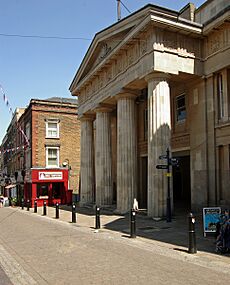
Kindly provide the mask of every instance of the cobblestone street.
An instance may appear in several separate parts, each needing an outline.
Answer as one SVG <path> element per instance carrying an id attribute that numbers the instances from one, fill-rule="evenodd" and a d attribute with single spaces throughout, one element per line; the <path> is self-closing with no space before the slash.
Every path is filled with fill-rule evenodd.
<path id="1" fill-rule="evenodd" d="M 96 233 L 93 227 L 94 217 L 78 217 L 77 225 L 70 223 L 66 217 L 70 218 L 70 213 L 66 211 L 61 212 L 61 220 L 54 219 L 54 209 L 48 208 L 49 216 L 45 217 L 41 215 L 43 209 L 39 209 L 38 214 L 31 212 L 23 211 L 18 208 L 1 208 L 0 213 L 0 264 L 7 276 L 0 270 L 1 284 L 9 284 L 9 278 L 13 284 L 135 284 L 198 284 L 222 284 L 229 281 L 229 257 L 224 256 L 218 259 L 201 253 L 197 255 L 190 255 L 182 251 L 173 250 L 174 245 L 166 246 L 158 241 L 141 238 L 131 239 L 126 235 L 103 228 Z M 88 226 L 86 221 L 88 218 Z"/>

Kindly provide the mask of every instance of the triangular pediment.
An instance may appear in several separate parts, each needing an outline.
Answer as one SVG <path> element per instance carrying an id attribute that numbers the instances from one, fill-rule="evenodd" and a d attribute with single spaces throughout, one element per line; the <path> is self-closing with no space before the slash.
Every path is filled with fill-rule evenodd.
<path id="1" fill-rule="evenodd" d="M 146 17 L 148 13 L 149 8 L 148 4 L 147 6 L 128 17 L 116 23 L 96 34 L 82 62 L 72 83 L 70 89 L 74 88 L 74 86 L 78 85 L 88 74 L 93 72 L 93 70 L 115 50 L 117 46 L 121 44 L 125 39 L 129 37 L 129 34 L 141 24 Z"/>
<path id="2" fill-rule="evenodd" d="M 91 85 L 91 80 L 95 80 L 95 77 L 99 78 L 100 83 L 103 82 L 105 76 L 106 76 L 104 71 L 107 70 L 108 77 L 110 81 L 110 73 L 116 72 L 120 72 L 121 66 L 122 65 L 119 60 L 120 55 L 126 57 L 128 61 L 132 61 L 133 53 L 135 53 L 134 42 L 140 41 L 140 49 L 142 53 L 146 50 L 146 44 L 145 33 L 150 30 L 150 25 L 163 29 L 176 32 L 180 31 L 187 35 L 192 33 L 201 35 L 201 26 L 185 19 L 179 19 L 179 12 L 174 11 L 164 8 L 149 4 L 136 12 L 116 23 L 96 34 L 70 86 L 71 93 L 76 95 L 83 86 Z M 112 65 L 116 71 L 111 68 Z"/>
<path id="3" fill-rule="evenodd" d="M 134 27 L 129 27 L 129 28 L 123 31 L 105 39 L 101 40 L 102 41 L 99 40 L 97 45 L 93 53 L 89 59 L 87 65 L 84 70 L 80 79 L 81 80 L 103 60 L 123 41 L 132 29 Z"/>

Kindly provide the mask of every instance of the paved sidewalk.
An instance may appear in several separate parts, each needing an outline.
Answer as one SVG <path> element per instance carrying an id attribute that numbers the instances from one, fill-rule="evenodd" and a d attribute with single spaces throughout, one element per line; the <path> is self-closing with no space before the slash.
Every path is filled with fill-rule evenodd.
<path id="1" fill-rule="evenodd" d="M 129 238 L 128 216 L 121 216 L 113 215 L 111 211 L 106 212 L 102 211 L 101 221 L 103 226 L 98 232 L 94 228 L 94 211 L 90 209 L 79 209 L 77 224 L 71 223 L 71 211 L 61 210 L 59 220 L 55 218 L 55 209 L 50 206 L 47 210 L 47 217 L 42 215 L 42 208 L 38 208 L 38 213 L 24 209 L 7 207 L 0 210 L 0 220 L 1 224 L 0 237 L 0 265 L 11 281 L 15 285 L 37 284 L 41 285 L 50 284 L 60 285 L 67 284 L 154 284 L 173 284 L 178 285 L 189 284 L 193 285 L 200 284 L 216 284 L 229 283 L 230 269 L 229 257 L 216 255 L 211 253 L 200 251 L 196 254 L 188 254 L 185 247 L 160 240 L 159 235 L 157 240 L 151 234 L 168 234 L 169 228 L 159 229 L 154 232 L 146 231 L 143 227 L 152 226 L 152 220 L 142 215 L 138 215 L 138 222 L 143 221 L 143 225 L 137 226 L 139 232 L 144 232 L 150 237 Z M 165 225 L 166 221 L 158 222 L 153 221 L 153 225 Z"/>
<path id="2" fill-rule="evenodd" d="M 136 216 L 136 230 L 137 238 L 142 240 L 146 243 L 158 242 L 162 248 L 174 249 L 175 251 L 187 253 L 188 251 L 188 220 L 186 214 L 180 213 L 173 217 L 172 222 L 168 223 L 164 220 L 159 221 L 155 221 L 140 211 Z M 197 254 L 193 255 L 203 257 L 210 259 L 214 262 L 223 262 L 230 266 L 230 255 L 220 255 L 215 253 L 215 236 L 203 237 L 203 233 L 202 216 L 196 216 L 196 232 Z M 130 237 L 130 219 L 129 214 L 125 215 L 115 215 L 112 209 L 101 209 L 101 228 L 99 231 L 106 231 L 120 236 L 121 237 Z M 91 207 L 77 207 L 76 209 L 77 215 L 77 219 L 76 226 L 93 230 L 95 229 L 95 210 Z M 63 222 L 71 223 L 72 217 L 71 206 L 60 206 L 59 220 Z M 47 217 L 55 219 L 56 207 L 47 207 Z M 27 212 L 27 209 L 21 210 L 19 207 L 19 210 L 35 215 L 43 216 L 43 207 L 39 207 L 37 215 L 34 213 L 34 209 L 30 209 L 30 212 Z"/>

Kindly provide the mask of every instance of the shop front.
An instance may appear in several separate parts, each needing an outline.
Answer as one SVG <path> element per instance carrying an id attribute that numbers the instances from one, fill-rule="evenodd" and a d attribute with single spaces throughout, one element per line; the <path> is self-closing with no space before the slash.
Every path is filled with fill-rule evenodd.
<path id="1" fill-rule="evenodd" d="M 25 202 L 29 200 L 31 208 L 34 206 L 34 201 L 37 200 L 38 207 L 43 205 L 45 200 L 49 206 L 55 205 L 58 201 L 59 204 L 71 204 L 72 200 L 72 190 L 68 190 L 68 169 L 32 169 L 26 172 L 25 180 L 24 197 Z"/>

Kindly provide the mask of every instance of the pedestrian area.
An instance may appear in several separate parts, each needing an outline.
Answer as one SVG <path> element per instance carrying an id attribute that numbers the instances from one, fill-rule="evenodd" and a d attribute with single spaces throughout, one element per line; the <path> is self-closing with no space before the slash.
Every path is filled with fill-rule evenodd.
<path id="1" fill-rule="evenodd" d="M 172 219 L 172 222 L 166 222 L 166 220 L 162 220 L 156 221 L 149 217 L 147 217 L 145 211 L 136 211 L 136 238 L 144 241 L 150 244 L 154 242 L 159 244 L 163 247 L 168 248 L 176 252 L 180 252 L 188 255 L 189 235 L 188 214 L 182 211 L 175 214 Z M 230 255 L 228 254 L 220 255 L 215 252 L 215 235 L 211 235 L 204 237 L 203 231 L 202 214 L 195 216 L 195 223 L 196 241 L 197 253 L 193 256 L 208 257 L 216 262 L 220 261 L 225 262 L 230 266 Z M 112 208 L 100 209 L 100 229 L 96 231 L 98 233 L 107 231 L 123 238 L 130 238 L 130 214 L 124 215 L 115 215 Z M 63 222 L 72 223 L 72 206 L 60 206 L 59 215 L 59 219 L 56 219 L 56 207 L 47 207 L 46 216 L 44 216 L 44 207 L 38 207 L 37 213 L 34 213 L 34 209 L 27 210 L 27 208 L 22 209 L 17 207 L 17 209 L 28 214 L 31 214 L 62 221 Z M 76 224 L 73 223 L 74 226 L 91 229 L 93 231 L 95 231 L 96 222 L 95 207 L 76 207 Z"/>
<path id="2" fill-rule="evenodd" d="M 43 209 L 39 207 L 37 213 L 32 209 L 4 207 L 0 211 L 0 266 L 14 285 L 29 284 L 53 284 L 57 285 L 70 284 L 151 284 L 171 284 L 176 285 L 181 284 L 217 284 L 228 283 L 230 274 L 229 257 L 198 250 L 198 254 L 188 254 L 186 246 L 181 245 L 178 239 L 176 244 L 171 241 L 163 240 L 164 236 L 170 234 L 173 239 L 173 231 L 172 226 L 176 224 L 176 220 L 173 220 L 169 227 L 165 221 L 156 222 L 141 213 L 137 214 L 137 238 L 130 238 L 129 223 L 129 217 L 115 215 L 110 211 L 101 210 L 101 229 L 95 230 L 95 217 L 94 210 L 90 208 L 77 208 L 78 213 L 76 223 L 72 223 L 72 214 L 69 207 L 61 210 L 59 219 L 55 218 L 55 208 L 47 207 L 47 215 L 43 216 Z M 187 240 L 187 234 L 182 235 L 178 232 L 185 245 Z"/>

